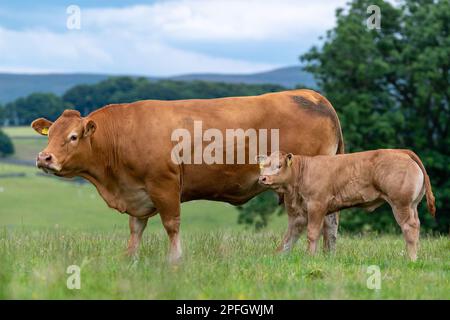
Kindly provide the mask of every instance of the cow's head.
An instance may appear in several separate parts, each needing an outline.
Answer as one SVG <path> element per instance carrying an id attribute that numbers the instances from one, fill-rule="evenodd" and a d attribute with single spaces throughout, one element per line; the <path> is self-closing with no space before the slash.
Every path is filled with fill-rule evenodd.
<path id="1" fill-rule="evenodd" d="M 260 172 L 259 183 L 265 186 L 269 187 L 273 189 L 278 189 L 283 187 L 290 181 L 292 170 L 293 154 L 290 153 L 286 154 L 282 152 L 277 151 L 272 153 L 269 157 L 265 156 L 257 156 L 257 161 L 260 167 Z"/>
<path id="2" fill-rule="evenodd" d="M 31 125 L 33 129 L 42 135 L 48 136 L 48 144 L 46 148 L 38 154 L 36 161 L 37 167 L 48 173 L 49 172 L 59 176 L 73 176 L 80 172 L 89 159 L 91 151 L 91 137 L 94 133 L 96 129 L 96 125 L 94 121 L 81 117 L 79 112 L 74 110 L 65 110 L 63 113 L 54 123 L 44 118 L 40 118 L 33 121 Z"/>

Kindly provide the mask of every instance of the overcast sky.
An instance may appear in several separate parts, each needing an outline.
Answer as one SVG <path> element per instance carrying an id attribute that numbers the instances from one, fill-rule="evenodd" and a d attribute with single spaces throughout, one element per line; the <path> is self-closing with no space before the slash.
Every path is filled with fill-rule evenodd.
<path id="1" fill-rule="evenodd" d="M 118 74 L 134 74 L 160 76 L 202 72 L 245 73 L 262 71 L 282 66 L 299 65 L 298 56 L 318 42 L 318 38 L 335 25 L 334 10 L 345 5 L 346 0 L 313 1 L 309 0 L 156 0 L 152 1 L 110 0 L 86 1 L 82 0 L 62 1 L 39 0 L 9 1 L 0 0 L 0 72 L 42 73 L 53 72 L 80 72 Z M 81 30 L 71 30 L 66 27 L 67 16 L 66 9 L 72 4 L 78 5 L 81 10 Z"/>

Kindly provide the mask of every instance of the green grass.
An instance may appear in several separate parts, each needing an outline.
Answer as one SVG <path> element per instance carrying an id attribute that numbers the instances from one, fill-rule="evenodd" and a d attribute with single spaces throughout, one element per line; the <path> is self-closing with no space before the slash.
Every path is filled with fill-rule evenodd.
<path id="1" fill-rule="evenodd" d="M 90 184 L 79 184 L 36 175 L 37 168 L 0 164 L 0 173 L 23 172 L 27 176 L 20 178 L 0 178 L 0 299 L 77 299 L 81 298 L 148 299 L 234 299 L 433 299 L 450 299 L 450 243 L 447 237 L 422 237 L 418 262 L 412 263 L 407 260 L 402 235 L 340 236 L 336 255 L 317 254 L 314 258 L 305 253 L 306 241 L 304 235 L 291 254 L 276 256 L 273 252 L 281 238 L 286 222 L 284 216 L 274 218 L 267 230 L 257 233 L 236 224 L 237 212 L 233 206 L 215 202 L 199 201 L 182 204 L 182 244 L 184 255 L 182 264 L 172 268 L 166 261 L 168 241 L 158 217 L 152 218 L 144 235 L 139 260 L 133 261 L 122 257 L 128 238 L 127 216 L 109 209 Z M 81 290 L 70 290 L 66 287 L 67 267 L 74 264 L 81 267 Z M 382 284 L 381 290 L 371 290 L 366 287 L 368 265 L 378 265 L 381 271 Z"/>
<path id="2" fill-rule="evenodd" d="M 290 255 L 274 255 L 273 250 L 279 239 L 279 233 L 265 232 L 257 234 L 246 231 L 209 231 L 185 232 L 183 236 L 184 260 L 176 267 L 170 267 L 166 262 L 167 239 L 162 231 L 146 233 L 138 262 L 133 263 L 119 255 L 126 244 L 127 234 L 123 228 L 100 232 L 53 229 L 33 231 L 26 228 L 13 231 L 3 230 L 0 243 L 1 258 L 0 263 L 0 298 L 17 299 L 76 299 L 80 298 L 147 299 L 369 299 L 449 299 L 449 287 L 450 269 L 443 256 L 450 250 L 448 240 L 443 238 L 423 239 L 421 259 L 414 264 L 405 259 L 404 245 L 400 237 L 391 236 L 375 237 L 342 237 L 339 242 L 339 250 L 336 256 L 322 255 L 311 257 L 304 252 L 303 246 L 298 246 Z M 66 286 L 68 265 L 81 265 L 81 290 L 69 290 Z M 381 271 L 382 281 L 380 290 L 371 290 L 366 287 L 368 265 L 378 265 Z"/>

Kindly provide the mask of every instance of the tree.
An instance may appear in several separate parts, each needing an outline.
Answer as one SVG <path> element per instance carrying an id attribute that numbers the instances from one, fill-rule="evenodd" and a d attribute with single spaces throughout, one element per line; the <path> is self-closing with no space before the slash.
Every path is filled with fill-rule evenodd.
<path id="1" fill-rule="evenodd" d="M 322 49 L 313 48 L 301 58 L 307 63 L 306 69 L 315 75 L 324 94 L 332 101 L 340 116 L 343 127 L 345 140 L 349 151 L 392 147 L 412 149 L 420 155 L 432 180 L 439 210 L 437 224 L 426 213 L 420 216 L 425 227 L 445 232 L 449 231 L 450 169 L 449 163 L 450 151 L 449 67 L 450 45 L 449 27 L 450 21 L 450 3 L 446 1 L 423 0 L 419 1 L 404 1 L 399 8 L 392 7 L 389 3 L 382 1 L 357 0 L 351 3 L 348 13 L 337 10 L 337 27 L 328 33 Z M 381 30 L 368 30 L 362 17 L 367 17 L 366 8 L 371 4 L 377 4 L 381 9 Z M 365 222 L 372 220 L 376 223 L 377 216 L 373 216 Z M 380 223 L 379 229 L 387 227 L 384 223 Z M 343 214 L 343 226 L 346 218 Z"/>
<path id="2" fill-rule="evenodd" d="M 5 116 L 6 114 L 4 106 L 0 104 L 0 125 L 4 124 L 5 120 Z"/>
<path id="3" fill-rule="evenodd" d="M 4 157 L 10 155 L 14 153 L 14 147 L 12 142 L 10 138 L 1 130 L 0 131 L 0 157 Z"/>

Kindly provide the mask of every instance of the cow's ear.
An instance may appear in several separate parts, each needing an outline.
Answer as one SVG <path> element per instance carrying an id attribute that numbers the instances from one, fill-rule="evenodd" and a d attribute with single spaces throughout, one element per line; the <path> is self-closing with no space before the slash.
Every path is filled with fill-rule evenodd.
<path id="1" fill-rule="evenodd" d="M 92 135 L 95 131 L 97 127 L 96 123 L 92 120 L 88 120 L 85 125 L 84 128 L 84 137 L 88 137 Z"/>
<path id="2" fill-rule="evenodd" d="M 50 121 L 44 118 L 38 118 L 32 122 L 31 127 L 37 132 L 42 135 L 43 135 L 47 136 L 48 134 L 49 129 L 53 123 L 53 122 Z"/>
<path id="3" fill-rule="evenodd" d="M 293 155 L 294 154 L 290 153 L 286 155 L 286 160 L 288 168 L 289 167 L 292 165 L 292 161 Z"/>

